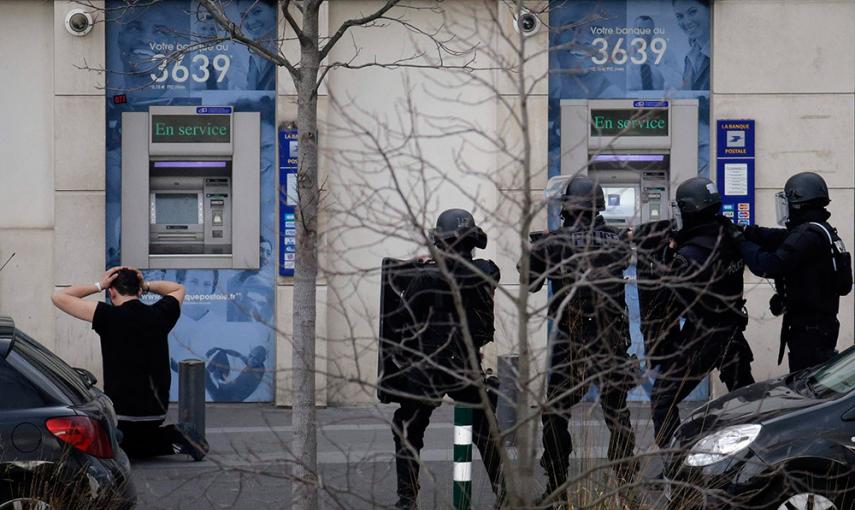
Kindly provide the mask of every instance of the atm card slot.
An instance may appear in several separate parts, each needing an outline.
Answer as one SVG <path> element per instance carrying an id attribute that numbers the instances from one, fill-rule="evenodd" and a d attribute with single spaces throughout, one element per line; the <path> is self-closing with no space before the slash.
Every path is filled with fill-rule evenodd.
<path id="1" fill-rule="evenodd" d="M 162 244 L 154 243 L 150 245 L 150 255 L 193 255 L 204 254 L 205 249 L 203 243 L 173 244 Z"/>
<path id="2" fill-rule="evenodd" d="M 164 234 L 157 234 L 156 237 L 159 240 L 173 241 L 178 240 L 182 240 L 201 241 L 201 237 L 197 234 L 191 233 L 184 234 L 180 233 L 166 233 Z"/>

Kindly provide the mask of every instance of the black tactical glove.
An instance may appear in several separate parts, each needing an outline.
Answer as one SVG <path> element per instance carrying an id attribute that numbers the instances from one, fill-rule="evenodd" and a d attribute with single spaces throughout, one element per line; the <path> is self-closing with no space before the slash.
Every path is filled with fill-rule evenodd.
<path id="1" fill-rule="evenodd" d="M 777 317 L 784 313 L 784 303 L 782 297 L 776 293 L 771 298 L 769 304 L 770 310 L 773 315 Z"/>
<path id="2" fill-rule="evenodd" d="M 753 239 L 757 232 L 760 227 L 756 225 L 752 224 L 753 225 L 741 226 L 743 232 L 749 240 Z"/>
<path id="3" fill-rule="evenodd" d="M 745 241 L 744 227 L 737 225 L 728 218 L 720 216 L 718 221 L 723 228 L 723 235 L 725 236 L 733 242 L 738 245 Z"/>

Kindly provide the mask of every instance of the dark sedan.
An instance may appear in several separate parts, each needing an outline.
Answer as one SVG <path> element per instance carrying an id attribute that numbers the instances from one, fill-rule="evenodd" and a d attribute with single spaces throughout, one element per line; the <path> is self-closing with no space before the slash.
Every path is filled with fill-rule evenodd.
<path id="1" fill-rule="evenodd" d="M 666 492 L 673 508 L 722 508 L 844 510 L 855 508 L 855 346 L 823 365 L 737 390 L 696 410 L 682 423 L 666 456 Z"/>
<path id="2" fill-rule="evenodd" d="M 87 371 L 70 367 L 43 346 L 17 329 L 9 318 L 0 317 L 0 510 L 13 509 L 87 508 L 121 509 L 133 507 L 136 497 L 127 457 L 118 444 L 117 422 L 111 401 L 95 387 L 95 378 Z"/>

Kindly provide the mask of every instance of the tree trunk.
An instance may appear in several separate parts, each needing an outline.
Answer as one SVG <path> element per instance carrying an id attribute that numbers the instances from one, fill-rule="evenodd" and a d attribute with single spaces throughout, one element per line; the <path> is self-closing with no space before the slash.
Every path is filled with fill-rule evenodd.
<path id="1" fill-rule="evenodd" d="M 318 271 L 318 216 L 319 206 L 317 116 L 317 97 L 316 90 L 320 59 L 319 51 L 318 6 L 304 8 L 302 29 L 307 38 L 301 44 L 301 74 L 296 83 L 298 102 L 297 126 L 299 139 L 298 180 L 297 238 L 293 303 L 293 319 L 294 329 L 292 366 L 294 399 L 292 417 L 293 434 L 292 447 L 296 462 L 292 471 L 295 480 L 292 486 L 292 509 L 314 510 L 318 508 L 318 477 L 315 396 L 316 286 Z"/>
<path id="2" fill-rule="evenodd" d="M 517 92 L 519 100 L 520 132 L 523 143 L 521 167 L 523 174 L 522 223 L 520 227 L 520 245 L 522 257 L 520 265 L 520 286 L 517 305 L 518 323 L 518 343 L 517 347 L 519 354 L 518 379 L 521 387 L 516 410 L 518 420 L 526 420 L 518 432 L 518 456 L 516 488 L 520 500 L 515 502 L 527 508 L 533 502 L 533 494 L 529 488 L 534 486 L 534 459 L 536 452 L 537 418 L 529 419 L 529 392 L 532 386 L 532 355 L 528 332 L 530 319 L 528 307 L 529 303 L 529 273 L 530 267 L 529 234 L 531 227 L 533 207 L 531 196 L 532 181 L 531 160 L 531 146 L 526 75 L 526 36 L 520 32 L 518 40 L 517 55 Z M 515 8 L 520 13 L 524 7 L 522 0 L 517 0 Z"/>

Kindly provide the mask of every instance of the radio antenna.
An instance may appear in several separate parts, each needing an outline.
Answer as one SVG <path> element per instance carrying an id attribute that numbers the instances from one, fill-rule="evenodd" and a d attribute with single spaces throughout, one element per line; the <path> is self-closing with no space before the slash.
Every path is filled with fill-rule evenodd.
<path id="1" fill-rule="evenodd" d="M 15 255 L 17 253 L 13 252 L 11 255 L 1 267 L 0 265 L 0 270 L 1 272 L 12 259 Z"/>

